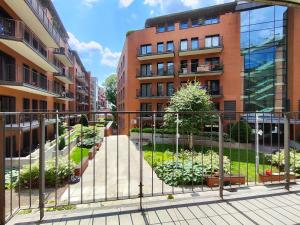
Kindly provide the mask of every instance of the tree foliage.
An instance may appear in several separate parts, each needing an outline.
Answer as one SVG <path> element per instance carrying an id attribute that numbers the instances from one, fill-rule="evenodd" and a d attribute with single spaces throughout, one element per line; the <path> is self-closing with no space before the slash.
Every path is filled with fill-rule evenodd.
<path id="1" fill-rule="evenodd" d="M 213 118 L 212 114 L 202 112 L 208 112 L 213 110 L 213 104 L 210 97 L 205 89 L 201 88 L 201 84 L 195 81 L 194 83 L 190 82 L 185 86 L 175 93 L 171 98 L 169 107 L 167 107 L 165 116 L 164 117 L 164 122 L 166 126 L 174 129 L 176 126 L 176 114 L 169 112 L 193 112 L 191 113 L 179 113 L 179 128 L 181 133 L 191 134 L 195 134 L 198 129 L 198 132 L 200 128 L 203 124 L 205 122 L 209 123 Z"/>
<path id="2" fill-rule="evenodd" d="M 105 87 L 105 92 L 106 98 L 112 105 L 112 110 L 115 109 L 116 105 L 117 93 L 117 75 L 115 74 L 110 74 L 112 75 L 108 76 L 104 82 L 103 86 Z"/>

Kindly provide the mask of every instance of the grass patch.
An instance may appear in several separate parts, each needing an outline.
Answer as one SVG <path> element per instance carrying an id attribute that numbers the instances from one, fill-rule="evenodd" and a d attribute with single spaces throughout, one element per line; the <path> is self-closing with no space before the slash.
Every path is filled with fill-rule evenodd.
<path id="1" fill-rule="evenodd" d="M 230 159 L 231 163 L 231 173 L 238 175 L 238 174 L 243 175 L 247 177 L 249 182 L 255 181 L 255 176 L 258 181 L 255 172 L 255 151 L 250 149 L 248 150 L 240 149 L 232 149 L 224 148 L 224 156 L 226 156 Z M 176 160 L 175 156 L 176 152 L 176 146 L 169 144 L 157 144 L 155 153 L 153 151 L 153 147 L 152 143 L 147 145 L 143 146 L 144 155 L 144 159 L 147 161 L 150 166 L 155 167 L 162 164 L 164 162 Z M 271 168 L 271 166 L 266 159 L 272 157 L 272 154 L 268 154 L 260 153 L 260 160 L 259 170 L 261 173 L 266 170 Z M 214 147 L 212 148 L 201 146 L 195 146 L 194 150 L 194 154 L 204 154 L 211 149 L 218 153 L 218 148 Z M 278 172 L 278 169 L 272 165 L 272 172 Z M 179 146 L 179 153 L 183 151 L 183 146 Z"/>
<path id="2" fill-rule="evenodd" d="M 91 150 L 87 148 L 83 148 L 76 146 L 78 147 L 75 147 L 72 151 L 70 155 L 71 160 L 77 165 L 81 162 L 81 160 L 88 156 L 89 150 Z"/>

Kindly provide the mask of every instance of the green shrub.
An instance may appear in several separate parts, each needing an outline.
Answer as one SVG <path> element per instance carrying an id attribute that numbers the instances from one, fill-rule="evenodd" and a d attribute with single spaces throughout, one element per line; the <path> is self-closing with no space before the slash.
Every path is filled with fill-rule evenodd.
<path id="1" fill-rule="evenodd" d="M 65 147 L 66 146 L 65 139 L 64 137 L 60 137 L 59 144 L 59 150 L 63 150 Z"/>
<path id="2" fill-rule="evenodd" d="M 180 162 L 173 161 L 171 162 L 166 162 L 161 165 L 157 166 L 155 169 L 157 176 L 167 184 L 171 186 L 188 185 L 195 184 L 193 185 L 201 184 L 203 181 L 203 175 L 206 174 L 206 168 L 201 166 L 199 163 L 190 161 L 184 163 Z"/>
<path id="3" fill-rule="evenodd" d="M 89 123 L 88 125 L 88 119 L 86 115 L 82 114 L 80 118 L 80 124 L 83 126 L 88 127 Z"/>
<path id="4" fill-rule="evenodd" d="M 64 123 L 59 123 L 59 124 L 58 128 L 59 136 L 63 135 L 66 129 L 66 127 L 62 124 Z"/>
<path id="5" fill-rule="evenodd" d="M 279 170 L 283 171 L 284 170 L 285 162 L 285 157 L 283 149 L 279 154 L 278 152 L 272 155 L 272 157 L 267 160 L 275 166 L 279 168 Z M 294 152 L 294 150 L 290 150 L 290 167 L 291 171 L 296 172 L 294 173 L 300 174 L 300 153 L 298 152 Z"/>
<path id="6" fill-rule="evenodd" d="M 96 138 L 83 138 L 82 143 L 81 141 L 80 147 L 86 148 L 90 148 L 94 146 L 94 144 L 99 142 L 101 139 L 101 138 L 97 136 Z"/>
<path id="7" fill-rule="evenodd" d="M 10 170 L 11 169 L 5 169 L 5 189 L 10 189 L 14 187 L 19 175 L 19 174 L 18 170 L 14 169 Z"/>
<path id="8" fill-rule="evenodd" d="M 231 138 L 237 142 L 244 143 L 251 143 L 253 138 L 252 133 L 252 129 L 250 125 L 246 122 L 242 121 L 239 121 L 228 125 L 229 130 L 231 133 Z"/>
<path id="9" fill-rule="evenodd" d="M 69 177 L 74 174 L 74 170 L 75 166 L 73 162 L 72 161 L 68 162 L 68 160 L 64 159 L 59 159 L 58 162 L 58 168 L 56 172 L 55 161 L 56 160 L 51 160 L 46 162 L 45 169 L 45 183 L 46 187 L 55 187 L 56 183 L 60 186 L 65 184 L 68 180 Z M 31 180 L 31 187 L 34 188 L 38 188 L 39 186 L 39 167 L 38 163 L 34 163 L 31 167 L 31 171 L 29 165 L 26 166 L 25 165 L 20 174 L 20 176 L 16 183 L 16 187 L 17 187 L 26 188 L 30 188 L 30 178 Z M 70 167 L 69 165 L 70 162 Z"/>

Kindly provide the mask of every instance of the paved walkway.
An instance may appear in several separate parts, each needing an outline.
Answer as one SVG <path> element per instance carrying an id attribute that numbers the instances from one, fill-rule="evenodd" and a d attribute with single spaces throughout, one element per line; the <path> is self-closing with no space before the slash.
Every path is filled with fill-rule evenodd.
<path id="1" fill-rule="evenodd" d="M 137 145 L 129 140 L 127 136 L 123 135 L 111 136 L 107 138 L 107 145 L 104 141 L 94 160 L 89 161 L 89 165 L 80 182 L 70 186 L 70 190 L 67 189 L 61 197 L 62 202 L 67 201 L 69 197 L 71 202 L 76 202 L 106 199 L 121 199 L 133 197 L 137 197 L 139 194 L 140 172 L 140 152 Z M 172 191 L 171 187 L 164 184 L 157 177 L 155 173 L 142 156 L 143 189 L 143 193 L 150 196 L 152 193 L 162 193 L 162 190 L 167 191 Z"/>
<path id="2" fill-rule="evenodd" d="M 205 195 L 196 197 L 191 195 L 186 198 L 171 201 L 161 200 L 145 203 L 143 212 L 139 211 L 136 206 L 119 207 L 114 206 L 99 208 L 84 208 L 71 211 L 57 212 L 47 212 L 44 219 L 40 224 L 64 224 L 109 225 L 156 225 L 160 224 L 169 225 L 202 224 L 248 224 L 300 224 L 300 195 L 299 191 L 287 192 L 280 187 L 271 188 L 269 187 L 255 187 L 253 190 L 249 189 L 240 190 L 239 193 L 233 193 L 225 192 L 225 200 L 221 200 L 216 197 Z M 38 217 L 38 213 L 33 214 L 17 216 L 10 221 L 9 225 L 14 224 L 37 224 Z M 217 192 L 212 192 L 213 196 L 217 196 Z"/>

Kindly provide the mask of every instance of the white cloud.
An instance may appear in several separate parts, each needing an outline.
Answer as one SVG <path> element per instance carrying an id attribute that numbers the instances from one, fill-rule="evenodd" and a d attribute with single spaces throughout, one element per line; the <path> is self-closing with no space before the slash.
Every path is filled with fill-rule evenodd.
<path id="1" fill-rule="evenodd" d="M 132 4 L 134 0 L 119 0 L 119 6 L 123 8 L 127 8 L 128 7 Z"/>
<path id="2" fill-rule="evenodd" d="M 159 7 L 160 13 L 162 14 L 176 12 L 191 9 L 199 8 L 207 6 L 225 3 L 227 2 L 234 1 L 234 0 L 185 0 L 144 0 L 144 4 L 149 6 L 152 7 Z"/>
<path id="3" fill-rule="evenodd" d="M 87 6 L 90 7 L 94 7 L 92 6 L 98 2 L 100 1 L 98 0 L 82 0 L 82 3 Z"/>
<path id="4" fill-rule="evenodd" d="M 117 65 L 118 60 L 121 54 L 120 52 L 114 52 L 108 48 L 107 47 L 103 47 L 100 43 L 96 42 L 96 41 L 82 42 L 76 38 L 74 34 L 68 32 L 69 38 L 69 44 L 71 48 L 77 51 L 83 55 L 84 55 L 85 61 L 89 61 L 97 57 L 99 57 L 100 61 L 101 64 L 112 67 L 116 67 Z"/>
<path id="5" fill-rule="evenodd" d="M 151 10 L 150 13 L 150 15 L 153 15 L 154 14 L 154 10 Z"/>

